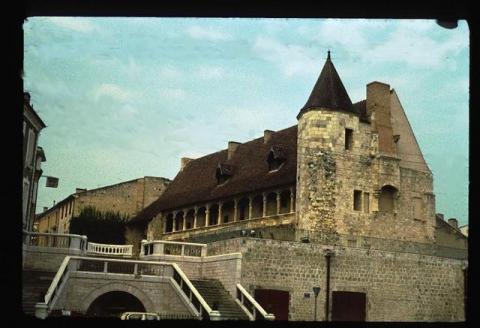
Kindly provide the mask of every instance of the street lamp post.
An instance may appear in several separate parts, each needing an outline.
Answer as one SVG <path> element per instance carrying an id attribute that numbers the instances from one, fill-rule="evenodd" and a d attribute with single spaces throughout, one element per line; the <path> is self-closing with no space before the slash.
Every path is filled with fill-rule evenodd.
<path id="1" fill-rule="evenodd" d="M 317 319 L 317 298 L 320 291 L 320 287 L 313 287 L 313 291 L 315 296 L 314 311 L 314 321 L 318 320 Z"/>

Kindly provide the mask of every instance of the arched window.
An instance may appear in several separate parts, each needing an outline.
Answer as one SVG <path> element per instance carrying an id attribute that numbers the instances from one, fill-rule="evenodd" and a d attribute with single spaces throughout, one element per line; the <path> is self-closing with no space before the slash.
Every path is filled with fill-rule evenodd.
<path id="1" fill-rule="evenodd" d="M 280 169 L 284 162 L 285 162 L 286 158 L 285 152 L 282 146 L 277 145 L 273 145 L 275 146 L 272 146 L 269 152 L 267 159 L 269 170 L 269 172 L 274 171 Z"/>
<path id="2" fill-rule="evenodd" d="M 382 212 L 393 213 L 395 208 L 395 197 L 398 191 L 395 187 L 389 185 L 385 185 L 387 186 L 382 187 L 380 192 L 379 199 L 379 211 Z"/>
<path id="3" fill-rule="evenodd" d="M 171 213 L 167 215 L 165 225 L 165 232 L 172 232 L 173 230 L 173 214 Z"/>

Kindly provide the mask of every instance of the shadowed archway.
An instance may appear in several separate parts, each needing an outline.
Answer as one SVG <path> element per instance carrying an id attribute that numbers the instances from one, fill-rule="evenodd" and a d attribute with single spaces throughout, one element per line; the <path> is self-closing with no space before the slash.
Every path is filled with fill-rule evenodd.
<path id="1" fill-rule="evenodd" d="M 145 306 L 142 303 L 138 298 L 129 293 L 121 291 L 112 291 L 101 295 L 94 300 L 89 307 L 86 313 L 87 317 L 118 317 L 124 312 L 146 312 Z"/>

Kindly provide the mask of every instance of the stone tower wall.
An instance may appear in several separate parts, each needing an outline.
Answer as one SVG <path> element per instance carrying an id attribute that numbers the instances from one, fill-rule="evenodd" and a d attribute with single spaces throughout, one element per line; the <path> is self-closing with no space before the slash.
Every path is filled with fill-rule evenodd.
<path id="1" fill-rule="evenodd" d="M 299 119 L 298 128 L 296 221 L 297 228 L 332 233 L 371 236 L 421 242 L 434 242 L 435 202 L 433 191 L 433 176 L 429 173 L 400 167 L 401 159 L 394 154 L 387 154 L 380 151 L 379 134 L 371 124 L 361 122 L 356 115 L 344 112 L 318 109 L 304 113 Z M 379 206 L 381 191 L 384 186 L 391 186 L 395 191 L 393 199 L 394 207 L 391 212 L 380 211 Z M 345 129 L 353 130 L 351 149 L 345 149 Z M 357 208 L 353 207 L 357 196 Z"/>

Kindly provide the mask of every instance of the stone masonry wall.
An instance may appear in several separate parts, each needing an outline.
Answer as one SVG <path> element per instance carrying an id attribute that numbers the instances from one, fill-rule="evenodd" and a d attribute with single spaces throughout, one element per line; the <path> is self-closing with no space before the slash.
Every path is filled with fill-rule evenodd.
<path id="1" fill-rule="evenodd" d="M 236 298 L 236 284 L 240 282 L 241 272 L 242 255 L 238 253 L 234 254 L 210 256 L 203 259 L 202 268 L 202 279 L 216 279 L 220 281 L 225 289 L 229 292 L 232 297 Z"/>
<path id="2" fill-rule="evenodd" d="M 299 121 L 297 172 L 297 228 L 323 232 L 391 238 L 420 242 L 434 242 L 434 211 L 433 179 L 430 173 L 400 167 L 400 159 L 393 154 L 387 155 L 378 152 L 378 135 L 369 123 L 360 122 L 357 115 L 320 109 L 303 114 Z M 388 184 L 396 189 L 394 210 L 390 213 L 379 211 L 379 199 L 381 188 Z M 345 129 L 353 129 L 353 141 L 350 149 L 345 149 Z M 359 208 L 354 209 L 354 191 L 359 192 Z M 414 203 L 417 208 L 414 216 Z"/>
<path id="3" fill-rule="evenodd" d="M 75 203 L 74 215 L 78 215 L 83 208 L 87 206 L 93 206 L 101 211 L 108 211 L 119 212 L 131 217 L 138 213 L 161 195 L 168 185 L 170 181 L 163 178 L 146 177 L 143 178 L 102 188 L 91 190 L 79 193 Z"/>
<path id="4" fill-rule="evenodd" d="M 466 261 L 417 254 L 343 247 L 330 247 L 335 251 L 331 261 L 331 274 L 330 291 L 353 291 L 366 293 L 366 321 L 464 321 L 463 294 L 463 276 L 462 267 Z M 289 320 L 313 320 L 314 298 L 312 292 L 313 286 L 320 286 L 321 290 L 317 301 L 317 318 L 324 321 L 325 313 L 326 261 L 324 255 L 325 246 L 313 243 L 307 244 L 297 242 L 243 238 L 238 238 L 209 244 L 209 253 L 226 253 L 239 251 L 243 254 L 242 263 L 241 284 L 253 294 L 255 288 L 284 290 L 290 292 L 289 313 Z M 305 298 L 305 293 L 311 293 L 311 298 Z"/>
<path id="5" fill-rule="evenodd" d="M 60 248 L 46 247 L 39 247 L 29 246 L 24 253 L 24 268 L 31 270 L 39 270 L 44 271 L 57 272 L 59 268 L 66 256 L 83 256 L 80 250 L 73 250 Z"/>
<path id="6" fill-rule="evenodd" d="M 336 231 L 335 207 L 336 203 L 336 163 L 334 153 L 336 146 L 337 139 L 334 133 L 337 129 L 336 125 L 337 113 L 328 110 L 320 111 L 308 111 L 301 116 L 298 124 L 297 155 L 297 172 L 296 203 L 298 227 L 302 229 L 310 229 L 330 233 Z"/>

